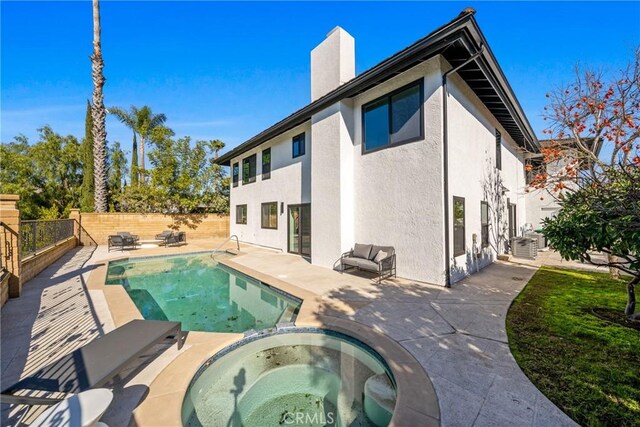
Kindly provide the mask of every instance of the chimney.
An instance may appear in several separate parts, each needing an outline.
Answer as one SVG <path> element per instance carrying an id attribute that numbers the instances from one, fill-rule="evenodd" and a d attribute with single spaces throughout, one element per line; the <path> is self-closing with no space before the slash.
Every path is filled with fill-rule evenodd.
<path id="1" fill-rule="evenodd" d="M 355 77 L 355 43 L 354 38 L 341 27 L 337 26 L 327 35 L 324 41 L 311 51 L 311 101 L 314 101 Z"/>

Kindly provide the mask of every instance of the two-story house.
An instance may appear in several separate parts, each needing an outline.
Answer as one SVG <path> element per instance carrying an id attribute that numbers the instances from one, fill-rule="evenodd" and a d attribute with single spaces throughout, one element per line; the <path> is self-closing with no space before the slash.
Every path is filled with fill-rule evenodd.
<path id="1" fill-rule="evenodd" d="M 537 138 L 474 18 L 474 10 L 468 9 L 450 22 L 356 77 L 354 38 L 338 26 L 311 53 L 311 103 L 220 157 L 217 162 L 231 167 L 231 232 L 243 241 L 309 257 L 313 264 L 334 268 L 339 257 L 357 242 L 394 246 L 397 253 L 397 276 L 446 286 L 492 262 L 508 237 L 496 232 L 501 226 L 512 235 L 519 234 L 526 220 L 524 163 L 527 152 L 538 151 Z M 494 208 L 496 196 L 501 200 L 499 212 Z M 504 224 L 490 224 L 497 219 Z"/>

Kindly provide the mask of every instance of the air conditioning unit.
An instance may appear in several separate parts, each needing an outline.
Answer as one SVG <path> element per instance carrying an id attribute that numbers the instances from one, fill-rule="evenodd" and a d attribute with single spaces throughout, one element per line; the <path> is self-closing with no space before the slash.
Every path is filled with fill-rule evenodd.
<path id="1" fill-rule="evenodd" d="M 535 259 L 537 255 L 538 247 L 538 239 L 531 238 L 527 237 L 515 237 L 511 239 L 511 250 L 514 257 L 522 258 Z"/>
<path id="2" fill-rule="evenodd" d="M 538 250 L 541 250 L 546 247 L 545 240 L 545 238 L 543 234 L 535 232 L 526 232 L 525 234 L 524 232 L 524 237 L 535 239 L 537 240 L 537 246 Z"/>

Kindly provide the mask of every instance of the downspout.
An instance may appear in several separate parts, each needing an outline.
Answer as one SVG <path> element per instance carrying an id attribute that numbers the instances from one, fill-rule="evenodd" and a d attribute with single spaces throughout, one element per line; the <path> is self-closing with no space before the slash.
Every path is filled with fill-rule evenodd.
<path id="1" fill-rule="evenodd" d="M 484 45 L 481 45 L 480 49 L 464 62 L 453 68 L 443 73 L 442 81 L 443 91 L 443 160 L 444 192 L 444 224 L 445 234 L 445 287 L 450 287 L 450 262 L 449 213 L 449 197 L 448 168 L 448 112 L 447 101 L 448 97 L 447 80 L 448 75 L 457 71 L 469 63 L 477 59 L 484 51 Z"/>

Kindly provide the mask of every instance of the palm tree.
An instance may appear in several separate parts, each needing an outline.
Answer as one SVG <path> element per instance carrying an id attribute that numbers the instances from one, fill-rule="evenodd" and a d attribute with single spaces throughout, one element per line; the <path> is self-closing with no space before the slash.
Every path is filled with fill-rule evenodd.
<path id="1" fill-rule="evenodd" d="M 107 156 L 106 145 L 106 110 L 104 105 L 103 88 L 105 82 L 105 78 L 103 74 L 104 63 L 101 51 L 101 38 L 100 15 L 99 0 L 93 0 L 93 54 L 91 58 L 92 64 L 92 76 L 94 87 L 92 99 L 92 108 L 91 113 L 93 121 L 92 127 L 92 131 L 94 143 L 94 184 L 95 188 L 94 199 L 94 208 L 96 212 L 107 212 L 107 169 L 106 160 Z"/>
<path id="2" fill-rule="evenodd" d="M 214 159 L 218 159 L 219 155 L 219 151 L 225 147 L 225 143 L 220 140 L 217 139 L 209 141 L 210 145 L 214 153 Z"/>
<path id="3" fill-rule="evenodd" d="M 137 135 L 137 114 L 138 110 L 135 106 L 131 106 L 130 110 L 128 111 L 118 107 L 113 107 L 109 108 L 109 113 L 113 115 L 133 132 L 132 154 L 131 165 L 131 178 L 130 176 L 131 185 L 137 185 L 139 179 L 138 160 Z"/>
<path id="4" fill-rule="evenodd" d="M 146 140 L 154 129 L 162 125 L 166 122 L 166 117 L 163 113 L 158 114 L 154 114 L 149 106 L 144 106 L 138 110 L 137 119 L 137 130 L 140 137 L 140 159 L 141 163 L 140 168 L 143 173 L 145 169 L 145 159 L 144 152 Z"/>
<path id="5" fill-rule="evenodd" d="M 138 108 L 132 105 L 128 111 L 121 108 L 115 107 L 109 109 L 110 113 L 114 115 L 124 124 L 134 132 L 134 145 L 133 152 L 135 149 L 136 134 L 139 138 L 140 142 L 139 149 L 140 171 L 144 173 L 145 167 L 145 162 L 144 151 L 145 143 L 154 129 L 162 125 L 166 122 L 166 116 L 163 114 L 154 114 L 149 106 Z M 133 162 L 132 163 L 132 174 L 134 173 Z"/>

